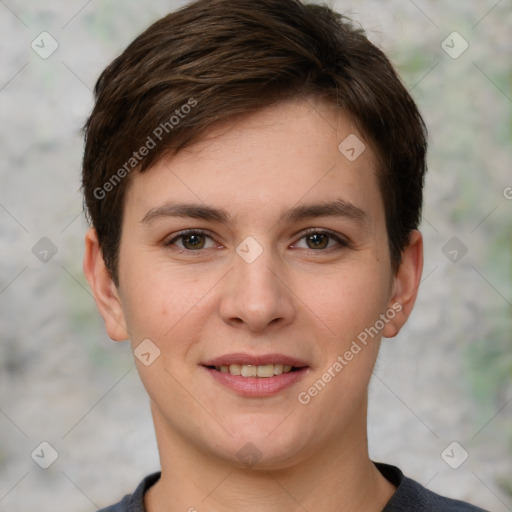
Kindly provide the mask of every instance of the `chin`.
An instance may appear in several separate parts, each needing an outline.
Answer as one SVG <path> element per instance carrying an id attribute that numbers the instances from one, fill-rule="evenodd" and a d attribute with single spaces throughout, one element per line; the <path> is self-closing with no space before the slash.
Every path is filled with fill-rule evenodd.
<path id="1" fill-rule="evenodd" d="M 304 431 L 304 424 L 300 425 L 285 413 L 279 415 L 275 414 L 262 418 L 257 415 L 252 414 L 238 421 L 234 420 L 229 423 L 228 431 L 235 433 L 232 438 L 225 438 L 225 442 L 216 447 L 216 455 L 236 467 L 257 470 L 278 470 L 288 468 L 307 458 L 309 451 L 313 452 L 310 441 L 313 433 Z"/>

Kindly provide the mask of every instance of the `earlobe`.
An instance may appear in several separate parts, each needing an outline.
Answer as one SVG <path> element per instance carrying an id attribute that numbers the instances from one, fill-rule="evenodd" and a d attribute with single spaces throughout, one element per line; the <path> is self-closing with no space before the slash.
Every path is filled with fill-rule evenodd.
<path id="1" fill-rule="evenodd" d="M 408 244 L 402 252 L 402 261 L 395 277 L 394 290 L 388 307 L 396 312 L 392 319 L 386 325 L 383 331 L 383 336 L 389 338 L 396 336 L 406 322 L 412 311 L 417 295 L 423 268 L 423 239 L 421 233 L 417 230 L 413 230 L 410 234 Z"/>
<path id="2" fill-rule="evenodd" d="M 91 227 L 86 234 L 85 239 L 85 249 L 83 265 L 83 270 L 91 289 L 99 311 L 104 320 L 107 331 L 110 338 L 115 341 L 123 341 L 129 338 L 126 326 L 123 310 L 117 289 L 105 264 L 95 229 Z"/>

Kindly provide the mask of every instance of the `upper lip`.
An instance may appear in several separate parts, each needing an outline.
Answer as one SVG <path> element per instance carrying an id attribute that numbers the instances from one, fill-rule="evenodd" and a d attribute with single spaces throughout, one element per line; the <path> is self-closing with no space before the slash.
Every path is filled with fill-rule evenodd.
<path id="1" fill-rule="evenodd" d="M 261 366 L 271 364 L 279 364 L 288 365 L 299 368 L 309 366 L 306 362 L 297 358 L 282 354 L 276 353 L 258 355 L 254 355 L 242 353 L 230 353 L 206 361 L 201 364 L 204 366 L 220 366 L 234 364 Z"/>

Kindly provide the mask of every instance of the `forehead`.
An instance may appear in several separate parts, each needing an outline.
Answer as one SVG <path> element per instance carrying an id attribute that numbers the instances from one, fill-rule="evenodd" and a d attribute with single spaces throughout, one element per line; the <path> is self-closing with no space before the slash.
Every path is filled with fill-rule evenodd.
<path id="1" fill-rule="evenodd" d="M 138 210 L 137 214 L 170 200 L 204 202 L 236 213 L 248 210 L 261 217 L 310 201 L 343 199 L 362 208 L 375 210 L 374 215 L 383 214 L 381 199 L 376 177 L 377 162 L 374 153 L 348 115 L 334 109 L 332 105 L 318 100 L 302 100 L 283 103 L 266 108 L 249 115 L 215 125 L 205 137 L 171 158 L 164 159 L 143 173 L 133 175 L 125 200 L 125 211 L 128 215 L 134 210 Z"/>

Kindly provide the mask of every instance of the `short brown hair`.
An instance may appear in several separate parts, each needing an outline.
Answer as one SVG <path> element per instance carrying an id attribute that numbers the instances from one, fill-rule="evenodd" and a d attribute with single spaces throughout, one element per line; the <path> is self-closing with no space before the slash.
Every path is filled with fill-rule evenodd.
<path id="1" fill-rule="evenodd" d="M 98 237 L 106 265 L 114 281 L 118 285 L 117 267 L 125 193 L 132 171 L 143 172 L 164 156 L 174 154 L 196 141 L 216 123 L 287 100 L 312 97 L 326 100 L 349 115 L 361 133 L 371 144 L 379 159 L 378 180 L 385 207 L 386 223 L 393 269 L 397 270 L 411 230 L 417 228 L 421 217 L 423 180 L 426 169 L 426 128 L 417 107 L 384 54 L 365 37 L 364 32 L 345 17 L 324 5 L 304 4 L 298 0 L 197 0 L 157 21 L 139 36 L 102 73 L 95 86 L 95 106 L 85 126 L 85 147 L 82 178 L 86 210 Z"/>

